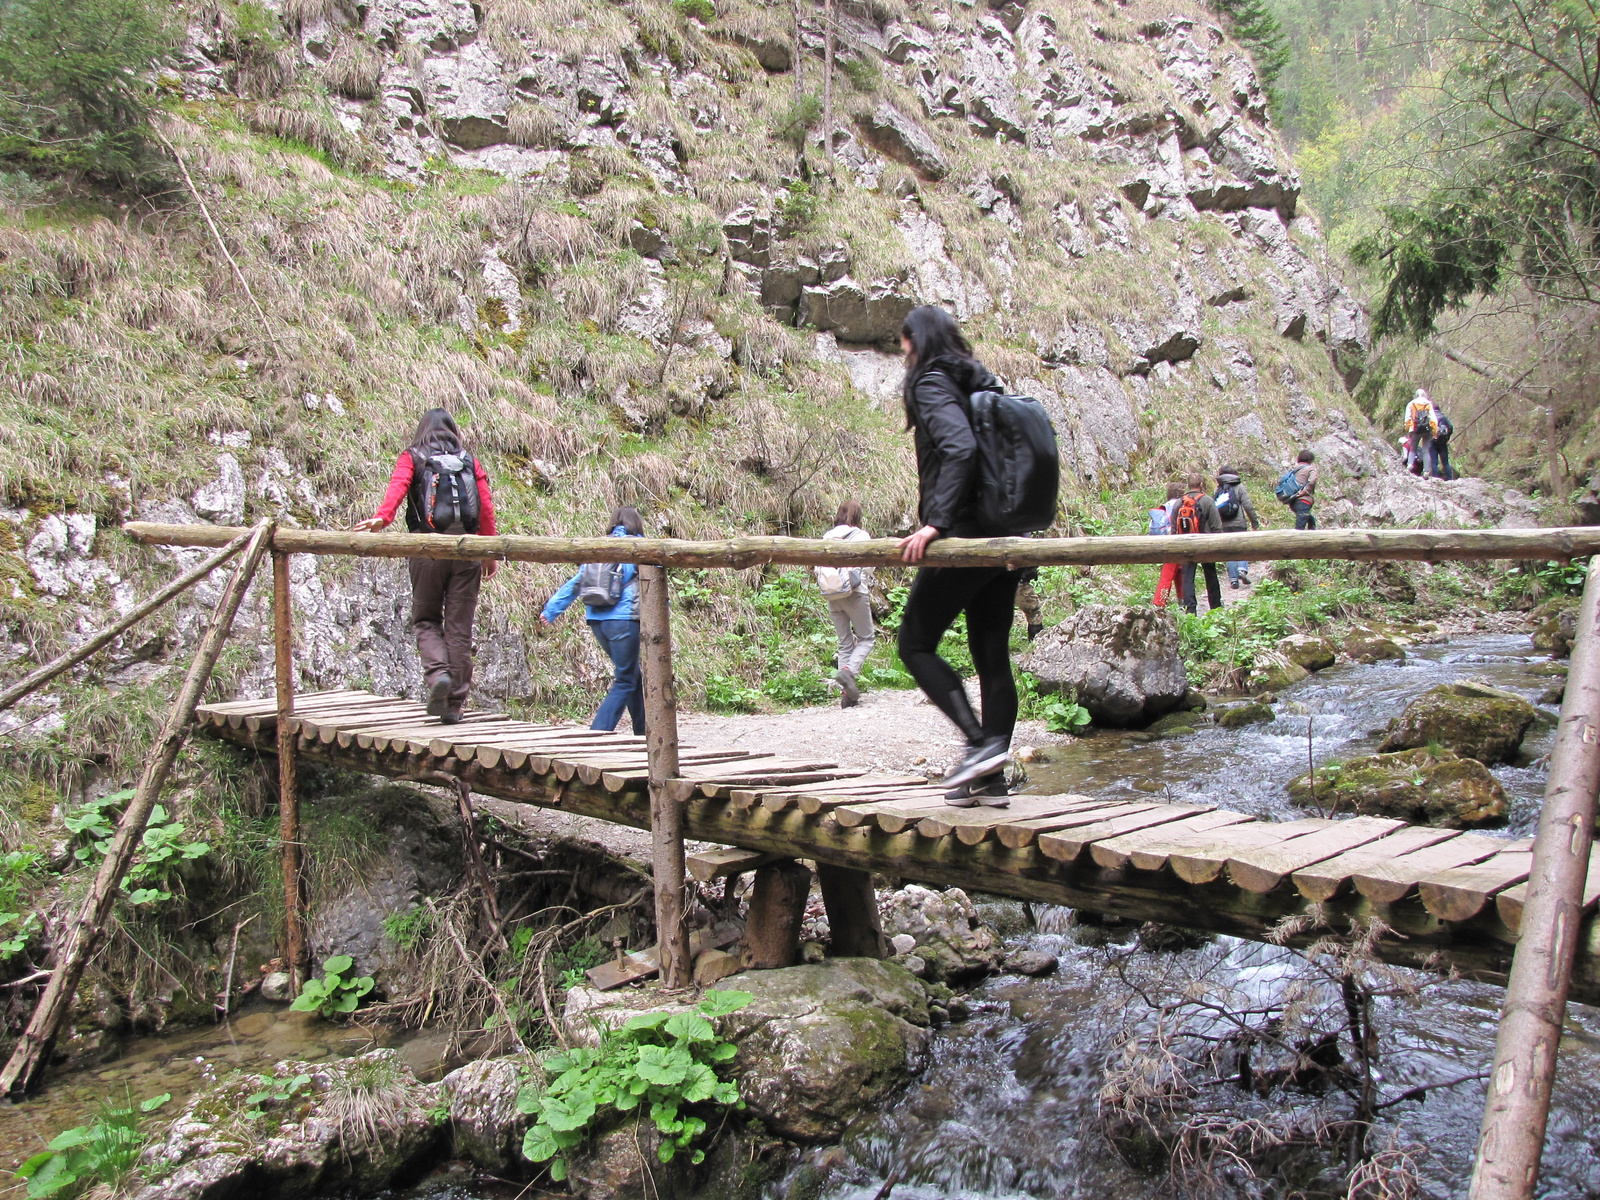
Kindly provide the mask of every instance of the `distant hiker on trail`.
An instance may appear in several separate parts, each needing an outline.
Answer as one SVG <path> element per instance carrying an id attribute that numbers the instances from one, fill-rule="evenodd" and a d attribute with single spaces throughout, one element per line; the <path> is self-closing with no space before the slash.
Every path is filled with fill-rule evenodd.
<path id="1" fill-rule="evenodd" d="M 540 619 L 549 626 L 576 600 L 585 603 L 587 625 L 614 665 L 614 679 L 589 728 L 613 732 L 625 710 L 631 717 L 633 734 L 644 735 L 645 723 L 642 676 L 640 666 L 640 633 L 636 565 L 629 563 L 587 563 L 565 582 L 544 606 Z M 614 509 L 609 521 L 609 537 L 643 537 L 643 520 L 636 508 L 624 506 Z"/>
<path id="2" fill-rule="evenodd" d="M 1319 475 L 1314 453 L 1307 448 L 1299 452 L 1296 463 L 1285 470 L 1274 489 L 1274 493 L 1278 499 L 1290 507 L 1296 518 L 1295 530 L 1315 530 L 1318 526 L 1313 512 L 1314 494 Z"/>
<path id="3" fill-rule="evenodd" d="M 1194 472 L 1186 478 L 1187 487 L 1174 513 L 1174 532 L 1178 534 L 1222 533 L 1222 520 L 1216 503 L 1206 490 L 1203 475 Z M 1181 573 L 1181 597 L 1184 608 L 1191 613 L 1197 613 L 1198 599 L 1195 589 L 1197 568 L 1203 568 L 1207 589 L 1208 611 L 1223 607 L 1219 575 L 1215 562 L 1184 562 Z"/>
<path id="4" fill-rule="evenodd" d="M 1449 445 L 1453 430 L 1453 425 L 1442 411 L 1434 404 L 1433 411 L 1437 432 L 1430 445 L 1430 470 L 1434 477 L 1446 480 L 1455 479 L 1456 475 L 1449 458 Z"/>
<path id="5" fill-rule="evenodd" d="M 1259 517 L 1237 470 L 1230 466 L 1223 466 L 1216 476 L 1218 488 L 1213 498 L 1219 514 L 1224 532 L 1241 532 L 1260 529 Z M 1241 585 L 1250 586 L 1248 562 L 1240 560 L 1226 562 L 1231 588 L 1237 590 Z"/>
<path id="6" fill-rule="evenodd" d="M 870 568 L 852 567 L 831 567 L 818 565 L 813 571 L 827 604 L 838 640 L 835 679 L 842 689 L 841 708 L 855 707 L 859 702 L 858 678 L 862 666 L 873 648 L 876 638 L 869 598 Z M 863 515 L 859 501 L 849 500 L 840 505 L 833 526 L 822 536 L 828 540 L 861 541 L 871 538 L 862 527 Z"/>
<path id="7" fill-rule="evenodd" d="M 1166 502 L 1150 508 L 1148 534 L 1158 536 L 1169 535 L 1175 532 L 1173 521 L 1176 509 L 1184 494 L 1183 484 L 1172 482 L 1167 485 Z M 1170 562 L 1162 565 L 1158 582 L 1152 602 L 1157 607 L 1165 607 L 1169 592 L 1178 587 L 1182 569 L 1182 563 Z"/>
<path id="8" fill-rule="evenodd" d="M 1042 620 L 1042 600 L 1034 586 L 1039 578 L 1039 568 L 1031 567 L 1023 570 L 1019 576 L 1019 583 L 1016 599 L 1017 608 L 1023 613 L 1026 624 L 1026 635 L 1029 641 L 1033 641 L 1044 628 Z"/>
<path id="9" fill-rule="evenodd" d="M 953 318 L 941 308 L 920 305 L 907 316 L 900 332 L 907 370 L 902 390 L 908 430 L 913 430 L 919 478 L 919 529 L 898 543 L 905 563 L 921 563 L 929 545 L 940 537 L 975 537 L 1036 532 L 1055 520 L 1059 468 L 1053 431 L 1036 402 L 1000 395 L 1002 385 L 975 357 Z M 899 656 L 924 693 L 958 728 L 966 740 L 962 762 L 944 778 L 949 804 L 1007 806 L 1004 772 L 1018 710 L 1018 695 L 1011 669 L 1009 642 L 1020 571 L 999 565 L 975 567 L 925 567 L 917 573 L 904 608 L 898 639 Z M 1023 438 L 1030 457 L 1011 488 L 996 491 L 1024 498 L 1025 506 L 997 509 L 990 504 L 994 471 L 1014 468 L 1020 459 L 997 465 L 971 416 L 980 402 L 987 417 Z M 982 720 L 975 716 L 959 675 L 936 653 L 942 636 L 964 612 L 971 656 L 980 682 Z"/>
<path id="10" fill-rule="evenodd" d="M 1437 413 L 1425 389 L 1418 388 L 1412 400 L 1408 403 L 1405 414 L 1405 430 L 1411 441 L 1412 470 L 1414 474 L 1423 474 L 1425 457 L 1431 465 L 1431 473 L 1437 476 L 1437 453 L 1434 447 L 1434 440 L 1439 432 Z"/>
<path id="11" fill-rule="evenodd" d="M 464 449 L 459 429 L 448 411 L 437 407 L 422 414 L 410 447 L 397 459 L 385 497 L 373 516 L 351 527 L 358 533 L 384 530 L 393 520 L 401 501 L 405 500 L 407 529 L 415 533 L 495 535 L 496 526 L 490 486 L 482 464 Z M 408 560 L 412 589 L 411 623 L 423 666 L 427 713 L 450 725 L 460 721 L 472 679 L 472 629 L 481 581 L 496 573 L 498 562 L 412 558 Z"/>

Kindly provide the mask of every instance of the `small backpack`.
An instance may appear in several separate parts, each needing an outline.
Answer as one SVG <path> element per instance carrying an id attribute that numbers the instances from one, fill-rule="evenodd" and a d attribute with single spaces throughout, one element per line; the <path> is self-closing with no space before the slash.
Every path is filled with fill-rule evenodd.
<path id="1" fill-rule="evenodd" d="M 1289 504 L 1301 493 L 1302 489 L 1298 477 L 1298 465 L 1288 468 L 1280 478 L 1274 488 L 1274 495 L 1285 504 Z"/>
<path id="2" fill-rule="evenodd" d="M 1238 495 L 1233 485 L 1222 485 L 1216 492 L 1214 498 L 1220 516 L 1225 520 L 1232 519 L 1239 514 L 1241 506 Z"/>
<path id="3" fill-rule="evenodd" d="M 624 563 L 587 563 L 580 566 L 577 599 L 587 606 L 598 608 L 609 608 L 619 604 L 625 592 Z"/>
<path id="4" fill-rule="evenodd" d="M 1198 496 L 1186 493 L 1177 511 L 1175 523 L 1177 534 L 1193 534 L 1202 532 L 1202 519 L 1198 504 Z"/>
<path id="5" fill-rule="evenodd" d="M 413 448 L 413 478 L 407 501 L 407 527 L 412 532 L 477 534 L 479 527 L 481 502 L 476 480 L 476 465 L 472 456 L 464 451 L 425 456 Z"/>
<path id="6" fill-rule="evenodd" d="M 1150 521 L 1148 533 L 1152 535 L 1167 535 L 1173 533 L 1172 517 L 1170 512 L 1165 505 L 1150 508 L 1149 513 Z"/>
<path id="7" fill-rule="evenodd" d="M 838 597 L 847 595 L 859 589 L 862 579 L 862 568 L 816 566 L 814 571 L 820 591 L 824 597 Z"/>
<path id="8" fill-rule="evenodd" d="M 978 451 L 974 501 L 976 520 L 986 536 L 1022 535 L 1047 529 L 1056 519 L 1060 469 L 1056 431 L 1043 405 L 1034 398 L 981 390 L 970 395 L 969 415 Z"/>

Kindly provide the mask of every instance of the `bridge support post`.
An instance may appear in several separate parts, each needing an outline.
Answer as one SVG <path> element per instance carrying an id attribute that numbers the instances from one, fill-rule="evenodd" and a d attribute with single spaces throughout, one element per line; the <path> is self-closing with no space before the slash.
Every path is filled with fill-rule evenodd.
<path id="1" fill-rule="evenodd" d="M 831 953 L 835 957 L 856 957 L 885 958 L 888 950 L 882 928 L 871 873 L 819 862 L 817 866 L 817 875 L 829 924 Z"/>
<path id="2" fill-rule="evenodd" d="M 793 859 L 783 859 L 756 869 L 744 936 L 744 966 L 761 970 L 793 967 L 799 960 L 800 936 L 812 879 L 812 871 Z"/>
<path id="3" fill-rule="evenodd" d="M 1533 1196 L 1544 1143 L 1555 1068 L 1579 929 L 1600 783 L 1600 557 L 1590 562 L 1537 835 L 1518 941 L 1503 1006 L 1470 1192 L 1470 1200 L 1524 1200 Z"/>
<path id="4" fill-rule="evenodd" d="M 667 782 L 679 775 L 678 734 L 666 568 L 642 563 L 638 568 L 641 635 L 641 666 L 643 670 L 656 924 L 661 983 L 670 988 L 688 987 L 693 977 L 688 932 L 684 919 L 685 865 L 682 809 L 668 794 Z"/>
<path id="5" fill-rule="evenodd" d="M 285 901 L 285 954 L 292 991 L 297 994 L 306 979 L 308 961 L 303 910 L 302 852 L 297 775 L 297 737 L 288 730 L 294 709 L 293 633 L 290 588 L 290 554 L 272 551 L 276 721 L 275 725 L 279 783 L 280 839 L 282 873 Z"/>

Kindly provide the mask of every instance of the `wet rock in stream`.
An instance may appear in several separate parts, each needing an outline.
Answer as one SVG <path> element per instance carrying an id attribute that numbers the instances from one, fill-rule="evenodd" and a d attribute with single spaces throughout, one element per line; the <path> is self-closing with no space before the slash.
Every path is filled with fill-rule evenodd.
<path id="1" fill-rule="evenodd" d="M 1437 686 L 1410 701 L 1400 716 L 1390 721 L 1380 752 L 1439 746 L 1488 765 L 1513 761 L 1538 710 L 1518 694 L 1475 680 L 1463 680 Z"/>
<path id="2" fill-rule="evenodd" d="M 1072 692 L 1098 724 L 1116 727 L 1141 726 L 1179 706 L 1189 693 L 1189 683 L 1180 652 L 1177 624 L 1173 613 L 1147 605 L 1120 606 L 1088 605 L 1059 625 L 1040 634 L 1022 665 L 1037 678 L 1044 692 Z"/>
<path id="3" fill-rule="evenodd" d="M 1338 812 L 1390 817 L 1448 828 L 1470 828 L 1504 824 L 1511 804 L 1504 788 L 1482 763 L 1444 750 L 1419 749 L 1367 756 L 1317 768 L 1316 772 L 1301 775 L 1287 785 L 1292 802 Z"/>
<path id="4" fill-rule="evenodd" d="M 1329 639 L 1312 635 L 1296 634 L 1285 638 L 1277 645 L 1278 652 L 1291 662 L 1309 672 L 1315 672 L 1333 666 L 1337 656 L 1336 647 Z"/>
<path id="5" fill-rule="evenodd" d="M 955 887 L 942 892 L 913 884 L 880 896 L 880 917 L 885 935 L 889 937 L 897 952 L 908 955 L 912 952 L 926 964 L 926 979 L 945 982 L 969 982 L 993 973 L 998 968 L 1003 951 L 998 938 L 980 919 L 975 905 L 964 891 Z M 903 950 L 904 938 L 911 938 L 912 945 Z"/>

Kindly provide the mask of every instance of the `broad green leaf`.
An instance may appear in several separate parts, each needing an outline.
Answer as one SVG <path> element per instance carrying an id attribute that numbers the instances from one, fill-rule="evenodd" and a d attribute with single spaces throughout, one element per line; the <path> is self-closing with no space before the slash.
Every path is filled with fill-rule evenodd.
<path id="1" fill-rule="evenodd" d="M 697 1103 L 710 1099 L 719 1081 L 714 1073 L 709 1067 L 697 1063 L 692 1066 L 681 1088 L 681 1094 L 688 1103 Z"/>
<path id="2" fill-rule="evenodd" d="M 665 1012 L 651 1012 L 637 1015 L 629 1019 L 622 1028 L 631 1031 L 644 1030 L 658 1028 L 669 1021 L 672 1014 Z"/>
<path id="3" fill-rule="evenodd" d="M 522 1148 L 524 1156 L 533 1162 L 544 1162 L 556 1155 L 560 1149 L 552 1136 L 548 1126 L 540 1122 L 531 1127 L 525 1135 Z"/>
<path id="4" fill-rule="evenodd" d="M 697 1006 L 698 1011 L 707 1017 L 716 1017 L 730 1014 L 743 1008 L 753 1001 L 754 997 L 751 993 L 734 990 L 717 990 L 708 993 Z"/>
<path id="5" fill-rule="evenodd" d="M 658 1147 L 658 1158 L 663 1163 L 670 1163 L 675 1156 L 676 1152 L 676 1144 L 669 1140 L 665 1140 L 660 1143 Z"/>
<path id="6" fill-rule="evenodd" d="M 684 1052 L 659 1047 L 647 1046 L 641 1048 L 638 1062 L 635 1068 L 639 1076 L 656 1086 L 671 1087 L 681 1082 L 685 1077 L 692 1062 Z"/>
<path id="7" fill-rule="evenodd" d="M 595 1114 L 596 1108 L 593 1096 L 586 1091 L 575 1091 L 565 1096 L 546 1096 L 542 1105 L 542 1121 L 555 1131 L 568 1131 L 580 1129 L 588 1124 Z"/>
<path id="8" fill-rule="evenodd" d="M 620 1112 L 630 1112 L 636 1109 L 642 1100 L 639 1094 L 629 1090 L 625 1090 L 618 1093 L 613 1103 L 614 1107 Z"/>
<path id="9" fill-rule="evenodd" d="M 91 1140 L 95 1130 L 90 1126 L 81 1126 L 66 1130 L 59 1134 L 46 1145 L 49 1150 L 58 1152 L 82 1145 Z"/>
<path id="10" fill-rule="evenodd" d="M 730 1060 L 738 1054 L 738 1048 L 736 1044 L 729 1042 L 720 1042 L 705 1051 L 707 1057 L 716 1062 L 724 1062 Z"/>
<path id="11" fill-rule="evenodd" d="M 533 1115 L 540 1111 L 540 1103 L 545 1093 L 545 1088 L 542 1081 L 530 1081 L 521 1087 L 516 1095 L 515 1106 L 518 1113 L 525 1115 Z"/>
<path id="12" fill-rule="evenodd" d="M 52 1154 L 29 1178 L 27 1193 L 31 1200 L 55 1195 L 76 1185 L 79 1181 L 77 1173 L 71 1170 L 64 1157 Z"/>
<path id="13" fill-rule="evenodd" d="M 550 1170 L 550 1174 L 553 1181 L 558 1182 L 564 1181 L 567 1177 L 567 1165 L 565 1159 L 557 1158 L 551 1163 Z"/>
<path id="14" fill-rule="evenodd" d="M 158 1096 L 148 1098 L 140 1102 L 139 1107 L 140 1111 L 146 1113 L 156 1111 L 171 1100 L 171 1093 L 164 1093 Z M 301 1080 L 309 1080 L 309 1076 L 300 1076 Z"/>
<path id="15" fill-rule="evenodd" d="M 329 975 L 341 975 L 353 965 L 353 958 L 347 955 L 339 955 L 328 958 L 323 964 L 325 972 Z"/>
<path id="16" fill-rule="evenodd" d="M 714 1041 L 717 1035 L 714 1025 L 704 1016 L 695 1012 L 681 1012 L 672 1016 L 665 1024 L 664 1031 L 675 1038 L 694 1043 Z"/>

